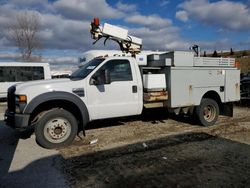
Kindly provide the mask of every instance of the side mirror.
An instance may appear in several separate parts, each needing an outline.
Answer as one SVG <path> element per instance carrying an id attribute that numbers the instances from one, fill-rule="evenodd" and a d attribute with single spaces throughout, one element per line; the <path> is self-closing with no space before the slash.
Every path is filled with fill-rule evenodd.
<path id="1" fill-rule="evenodd" d="M 95 75 L 93 75 L 90 80 L 90 85 L 99 85 L 98 82 L 98 77 Z"/>
<path id="2" fill-rule="evenodd" d="M 110 84 L 111 82 L 110 75 L 110 71 L 107 69 L 105 69 L 104 72 L 104 84 Z"/>

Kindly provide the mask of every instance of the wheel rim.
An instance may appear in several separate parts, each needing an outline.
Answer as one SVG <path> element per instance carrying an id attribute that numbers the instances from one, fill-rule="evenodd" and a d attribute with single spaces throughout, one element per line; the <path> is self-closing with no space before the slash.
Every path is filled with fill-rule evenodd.
<path id="1" fill-rule="evenodd" d="M 216 110 L 215 106 L 211 105 L 208 105 L 204 107 L 203 112 L 204 118 L 207 122 L 211 122 L 215 119 L 216 115 Z"/>
<path id="2" fill-rule="evenodd" d="M 48 121 L 45 126 L 44 129 L 44 135 L 47 140 L 52 143 L 60 143 L 64 141 L 70 136 L 71 132 L 71 126 L 70 122 L 67 119 L 60 117 L 56 118 L 54 118 Z"/>

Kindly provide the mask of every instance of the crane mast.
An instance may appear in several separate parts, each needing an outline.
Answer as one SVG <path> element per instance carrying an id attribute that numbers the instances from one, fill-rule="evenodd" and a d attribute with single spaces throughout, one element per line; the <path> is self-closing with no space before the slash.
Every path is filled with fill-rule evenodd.
<path id="1" fill-rule="evenodd" d="M 91 38 L 95 40 L 93 43 L 94 44 L 102 38 L 105 38 L 104 43 L 105 46 L 107 40 L 112 40 L 118 43 L 122 52 L 129 53 L 133 56 L 140 53 L 141 52 L 142 44 L 142 39 L 128 34 L 128 30 L 127 30 L 123 28 L 106 23 L 102 26 L 101 27 L 100 22 L 98 18 L 94 18 L 92 22 L 91 23 L 90 28 Z"/>

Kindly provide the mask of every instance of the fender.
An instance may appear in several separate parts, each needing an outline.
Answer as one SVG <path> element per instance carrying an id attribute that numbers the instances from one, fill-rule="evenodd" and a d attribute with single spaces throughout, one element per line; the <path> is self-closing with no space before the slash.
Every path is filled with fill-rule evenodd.
<path id="1" fill-rule="evenodd" d="M 46 102 L 56 100 L 63 100 L 71 102 L 76 105 L 81 113 L 82 117 L 83 125 L 83 129 L 89 121 L 89 114 L 86 106 L 84 102 L 79 98 L 73 94 L 67 92 L 59 91 L 52 91 L 54 92 L 49 92 L 41 94 L 34 98 L 29 102 L 25 108 L 23 113 L 30 114 L 32 113 L 35 108 L 44 102 Z"/>

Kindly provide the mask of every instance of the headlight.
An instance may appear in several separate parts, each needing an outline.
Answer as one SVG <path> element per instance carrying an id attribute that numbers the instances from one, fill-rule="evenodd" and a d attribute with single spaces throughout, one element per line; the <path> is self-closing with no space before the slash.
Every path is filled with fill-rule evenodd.
<path id="1" fill-rule="evenodd" d="M 17 114 L 21 113 L 20 107 L 21 106 L 17 105 L 15 107 L 15 113 L 19 113 Z"/>

